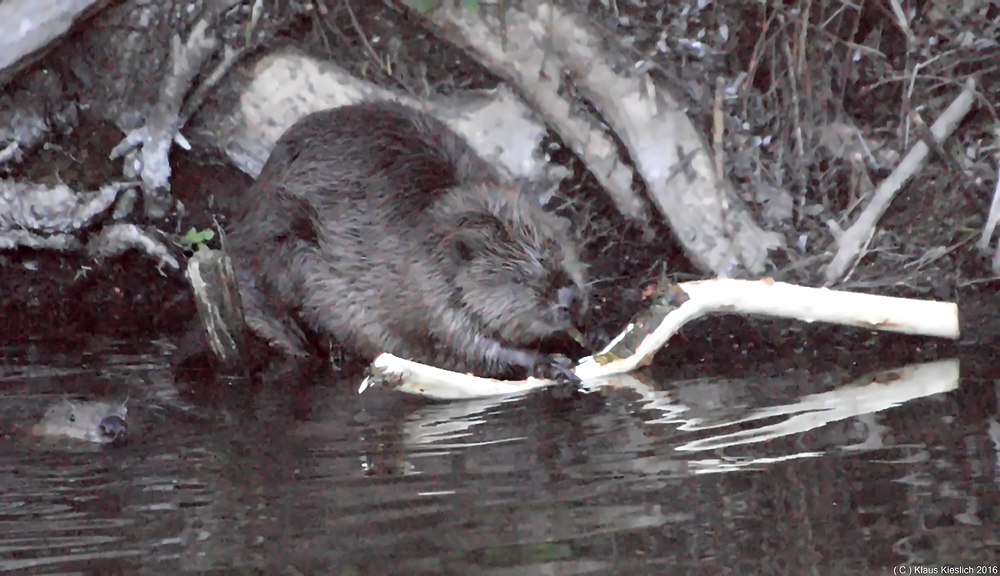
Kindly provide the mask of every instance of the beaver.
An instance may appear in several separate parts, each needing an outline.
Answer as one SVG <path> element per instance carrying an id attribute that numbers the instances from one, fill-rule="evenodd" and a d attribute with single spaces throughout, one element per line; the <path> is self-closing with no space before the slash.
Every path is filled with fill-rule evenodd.
<path id="1" fill-rule="evenodd" d="M 275 348 L 292 355 L 304 355 L 309 334 L 329 339 L 369 360 L 383 352 L 453 370 L 491 377 L 529 375 L 574 379 L 564 356 L 539 353 L 539 343 L 574 326 L 586 306 L 586 270 L 565 221 L 545 211 L 530 193 L 510 185 L 456 133 L 430 115 L 392 102 L 355 104 L 311 113 L 289 127 L 278 141 L 256 181 L 243 196 L 227 231 L 226 245 L 233 262 L 248 327 Z"/>
<path id="2" fill-rule="evenodd" d="M 102 444 L 106 444 L 123 440 L 127 431 L 127 408 L 124 402 L 94 401 L 75 401 L 64 399 L 50 405 L 39 422 L 32 427 L 31 432 L 37 436 L 60 438 L 68 438 Z"/>

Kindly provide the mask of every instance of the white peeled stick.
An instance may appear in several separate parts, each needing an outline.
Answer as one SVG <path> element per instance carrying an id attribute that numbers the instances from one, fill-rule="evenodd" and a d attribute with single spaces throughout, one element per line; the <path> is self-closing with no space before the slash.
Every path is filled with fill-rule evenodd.
<path id="1" fill-rule="evenodd" d="M 691 320 L 713 313 L 755 314 L 812 322 L 816 321 L 910 334 L 955 339 L 960 336 L 958 309 L 954 303 L 893 297 L 798 286 L 765 279 L 758 280 L 715 279 L 677 284 L 669 288 L 646 309 L 630 322 L 622 333 L 600 352 L 579 361 L 572 371 L 583 381 L 629 372 L 650 363 L 653 357 L 675 333 Z M 531 378 L 520 381 L 497 380 L 453 372 L 407 360 L 383 353 L 373 363 L 374 374 L 391 382 L 394 390 L 442 400 L 512 395 L 553 384 L 550 380 Z M 361 385 L 362 392 L 375 382 L 370 375 Z"/>

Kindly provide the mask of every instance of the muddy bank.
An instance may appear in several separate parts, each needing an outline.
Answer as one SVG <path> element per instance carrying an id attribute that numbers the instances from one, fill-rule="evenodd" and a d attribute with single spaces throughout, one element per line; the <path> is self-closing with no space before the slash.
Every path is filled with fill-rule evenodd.
<path id="1" fill-rule="evenodd" d="M 935 149 L 918 180 L 901 191 L 840 288 L 962 302 L 974 297 L 972 333 L 989 332 L 998 307 L 989 296 L 997 285 L 988 256 L 972 245 L 983 224 L 995 175 L 986 156 L 990 97 L 998 87 L 994 72 L 972 67 L 974 50 L 990 55 L 997 50 L 976 32 L 996 14 L 989 5 L 963 7 L 950 22 L 934 7 L 926 5 L 907 28 L 914 38 L 927 38 L 965 25 L 973 36 L 933 72 L 952 75 L 950 83 L 936 84 L 931 71 L 913 77 L 918 89 L 906 93 L 894 78 L 909 70 L 893 15 L 865 8 L 856 13 L 825 4 L 813 6 L 809 21 L 823 22 L 829 35 L 811 35 L 792 24 L 786 8 L 751 8 L 731 3 L 715 3 L 710 10 L 681 11 L 680 7 L 598 7 L 586 25 L 622 42 L 625 55 L 643 62 L 654 81 L 687 86 L 682 93 L 687 112 L 708 136 L 721 116 L 724 138 L 714 144 L 726 174 L 759 222 L 786 236 L 788 250 L 774 252 L 766 275 L 811 286 L 824 282 L 824 267 L 838 247 L 835 230 L 846 227 L 870 198 L 872 186 L 890 175 L 895 163 L 913 144 L 911 120 L 896 115 L 902 98 L 917 103 L 929 124 L 946 106 L 967 76 L 977 77 L 976 107 L 950 140 L 967 154 L 954 163 Z M 180 275 L 137 253 L 111 257 L 98 264 L 85 256 L 22 250 L 4 253 L 2 307 L 17 324 L 16 338 L 97 331 L 131 333 L 175 331 L 194 311 Z M 340 4 L 321 18 L 293 11 L 273 15 L 253 33 L 253 55 L 292 45 L 308 55 L 329 60 L 376 86 L 422 99 L 496 85 L 497 75 L 487 64 L 428 32 L 422 22 L 397 6 L 355 12 Z M 612 334 L 642 305 L 647 286 L 705 274 L 686 260 L 670 226 L 660 219 L 649 222 L 654 241 L 641 226 L 624 217 L 575 149 L 553 133 L 541 147 L 570 174 L 553 194 L 549 207 L 572 220 L 586 238 L 586 258 L 596 279 L 592 330 Z M 136 129 L 136 113 L 155 103 L 162 81 L 146 64 L 137 67 L 137 86 L 110 85 L 87 89 L 115 63 L 114 50 L 100 50 L 100 58 L 85 63 L 64 44 L 12 81 L 12 89 L 47 85 L 25 79 L 46 67 L 63 75 L 63 100 L 76 101 L 79 126 L 67 136 L 53 135 L 12 168 L 11 177 L 94 189 L 121 174 L 129 160 L 106 160 L 124 132 Z M 192 151 L 170 148 L 171 194 L 184 208 L 151 220 L 143 202 L 132 212 L 134 221 L 173 235 L 210 228 L 226 218 L 226 196 L 246 189 L 247 181 L 203 134 L 213 131 L 216 113 L 191 118 Z M 224 13 L 222 42 L 242 38 L 240 10 Z M 72 38 L 95 46 L 122 32 L 76 29 Z M 230 92 L 209 93 L 205 110 L 226 109 Z M 157 52 L 161 64 L 170 58 L 155 41 L 132 47 Z M 721 102 L 705 78 L 725 78 Z M 849 46 L 872 41 L 878 50 L 861 50 L 853 60 Z M 826 50 L 836 66 L 819 65 L 813 50 Z M 133 16 L 120 6 L 109 18 L 120 24 Z M 706 31 L 701 44 L 685 40 L 694 29 Z M 890 30 L 884 40 L 868 37 L 880 25 Z M 181 39 L 189 42 L 191 19 L 183 19 Z M 158 31 L 177 23 L 168 18 L 157 22 Z M 182 260 L 185 249 L 170 244 L 164 241 Z M 103 222 L 94 222 L 82 235 L 93 233 Z M 822 88 L 805 92 L 806 79 Z M 790 75 L 774 74 L 792 64 Z M 792 51 L 767 51 L 772 44 Z M 867 154 L 847 145 L 856 141 Z M 644 191 L 637 174 L 634 188 Z"/>

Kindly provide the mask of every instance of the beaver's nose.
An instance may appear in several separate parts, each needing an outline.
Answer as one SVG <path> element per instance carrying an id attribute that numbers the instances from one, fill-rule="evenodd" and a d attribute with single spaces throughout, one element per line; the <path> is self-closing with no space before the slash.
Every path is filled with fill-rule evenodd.
<path id="1" fill-rule="evenodd" d="M 582 292 L 577 286 L 567 286 L 558 290 L 557 295 L 559 306 L 568 312 L 574 317 L 578 315 L 584 311 L 586 306 L 586 302 Z"/>
<path id="2" fill-rule="evenodd" d="M 102 436 L 112 441 L 118 439 L 123 436 L 127 430 L 127 423 L 123 417 L 116 415 L 112 415 L 100 420 L 99 427 Z"/>

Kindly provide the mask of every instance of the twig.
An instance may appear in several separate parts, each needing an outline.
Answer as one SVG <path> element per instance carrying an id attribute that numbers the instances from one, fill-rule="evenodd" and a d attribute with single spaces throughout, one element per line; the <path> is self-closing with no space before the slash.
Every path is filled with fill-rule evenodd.
<path id="1" fill-rule="evenodd" d="M 997 161 L 997 181 L 990 208 L 987 221 L 978 245 L 980 249 L 984 251 L 988 250 L 991 239 L 994 234 L 996 226 L 1000 220 L 1000 152 L 994 156 Z M 994 129 L 994 138 L 1000 141 L 1000 128 Z M 998 247 L 997 253 L 994 257 L 994 262 L 997 262 L 1000 257 L 1000 247 Z M 996 267 L 993 268 L 996 273 Z"/>
<path id="2" fill-rule="evenodd" d="M 725 82 L 721 75 L 716 80 L 713 114 L 714 125 L 713 128 L 713 141 L 715 161 L 716 175 L 717 179 L 721 181 L 725 178 L 724 167 L 724 157 L 723 138 L 725 126 L 724 126 L 722 110 L 725 86 Z"/>
<path id="3" fill-rule="evenodd" d="M 188 99 L 180 116 L 178 130 L 184 127 L 200 108 L 209 91 L 214 88 L 238 60 L 247 52 L 249 47 L 245 46 L 234 50 L 227 45 L 224 49 L 224 55 L 223 60 L 213 71 L 196 89 Z"/>
<path id="4" fill-rule="evenodd" d="M 898 24 L 900 28 L 906 36 L 911 47 L 916 44 L 916 39 L 914 34 L 908 23 L 907 17 L 903 9 L 898 0 L 890 0 L 890 3 Z"/>
<path id="5" fill-rule="evenodd" d="M 796 151 L 800 163 L 804 163 L 804 138 L 801 125 L 800 106 L 800 101 L 798 91 L 798 76 L 794 65 L 795 59 L 787 42 L 784 47 L 789 65 L 788 67 L 789 83 L 791 90 L 793 109 L 793 119 L 796 144 Z"/>
<path id="6" fill-rule="evenodd" d="M 5 147 L 0 153 L 0 165 L 8 161 L 16 155 L 19 150 L 19 144 L 17 141 L 13 141 Z"/>
<path id="7" fill-rule="evenodd" d="M 828 286 L 841 279 L 851 263 L 858 260 L 874 234 L 877 223 L 888 207 L 895 194 L 916 174 L 920 171 L 929 153 L 929 147 L 922 141 L 918 141 L 905 156 L 891 175 L 881 183 L 869 204 L 850 228 L 835 238 L 838 248 L 838 252 L 827 268 L 825 276 Z M 945 140 L 954 130 L 969 111 L 975 99 L 975 81 L 970 78 L 962 92 L 931 126 L 931 133 L 938 142 Z"/>
<path id="8" fill-rule="evenodd" d="M 361 28 L 352 8 L 349 0 L 344 0 L 344 6 L 345 6 L 353 26 L 358 35 L 374 61 L 378 63 L 380 67 L 388 77 L 392 77 L 392 73 L 372 46 Z"/>

